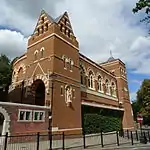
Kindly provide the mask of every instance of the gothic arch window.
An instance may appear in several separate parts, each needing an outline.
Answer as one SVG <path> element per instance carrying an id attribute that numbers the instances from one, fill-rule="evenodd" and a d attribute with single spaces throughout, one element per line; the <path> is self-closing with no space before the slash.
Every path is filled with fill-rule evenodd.
<path id="1" fill-rule="evenodd" d="M 94 73 L 91 71 L 89 71 L 88 80 L 88 84 L 89 88 L 94 88 Z"/>
<path id="2" fill-rule="evenodd" d="M 41 26 L 41 32 L 43 35 L 44 31 L 44 26 Z"/>
<path id="3" fill-rule="evenodd" d="M 102 91 L 102 78 L 99 74 L 97 82 L 98 84 L 98 91 Z"/>
<path id="4" fill-rule="evenodd" d="M 105 81 L 106 93 L 106 94 L 110 94 L 109 84 L 109 80 L 107 78 Z"/>
<path id="5" fill-rule="evenodd" d="M 111 87 L 111 92 L 112 96 L 114 96 L 115 98 L 116 94 L 116 86 L 114 82 L 112 82 Z"/>
<path id="6" fill-rule="evenodd" d="M 62 33 L 63 29 L 63 24 L 60 24 L 60 30 Z"/>
<path id="7" fill-rule="evenodd" d="M 63 63 L 64 69 L 67 69 L 66 64 L 66 56 L 63 56 L 62 59 L 63 59 Z"/>
<path id="8" fill-rule="evenodd" d="M 69 59 L 69 66 L 71 72 L 73 69 L 73 60 L 71 59 Z"/>
<path id="9" fill-rule="evenodd" d="M 44 17 L 41 18 L 42 23 L 44 23 Z"/>
<path id="10" fill-rule="evenodd" d="M 47 32 L 48 29 L 48 23 L 45 24 L 46 30 Z"/>
<path id="11" fill-rule="evenodd" d="M 40 33 L 40 29 L 38 27 L 37 31 L 37 35 L 41 34 Z"/>
<path id="12" fill-rule="evenodd" d="M 86 76 L 84 67 L 81 65 L 80 66 L 80 73 L 81 83 L 82 85 L 86 85 Z"/>
<path id="13" fill-rule="evenodd" d="M 44 47 L 42 47 L 40 51 L 40 57 L 43 58 L 44 56 Z"/>
<path id="14" fill-rule="evenodd" d="M 38 58 L 38 51 L 37 49 L 34 53 L 34 60 L 35 62 Z"/>

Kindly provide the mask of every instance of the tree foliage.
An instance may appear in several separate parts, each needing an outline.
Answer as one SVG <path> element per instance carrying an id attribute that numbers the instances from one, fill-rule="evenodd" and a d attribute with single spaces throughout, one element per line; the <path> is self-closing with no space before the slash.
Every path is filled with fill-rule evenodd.
<path id="1" fill-rule="evenodd" d="M 138 112 L 141 112 L 144 117 L 144 124 L 150 124 L 149 119 L 150 121 L 150 79 L 145 79 L 142 83 L 142 84 L 140 88 L 137 92 L 137 97 L 136 102 L 135 100 L 132 104 L 134 115 L 135 120 L 136 120 Z"/>
<path id="2" fill-rule="evenodd" d="M 11 83 L 11 79 L 12 69 L 12 64 L 7 56 L 3 54 L 1 54 L 0 57 L 0 86 L 5 86 L 3 85 L 7 86 Z"/>
<path id="3" fill-rule="evenodd" d="M 135 4 L 137 5 L 133 8 L 132 12 L 133 10 L 133 13 L 137 13 L 142 10 L 144 10 L 147 15 L 144 19 L 141 20 L 141 22 L 143 22 L 150 23 L 150 14 L 149 16 L 150 10 L 150 0 L 140 0 Z"/>

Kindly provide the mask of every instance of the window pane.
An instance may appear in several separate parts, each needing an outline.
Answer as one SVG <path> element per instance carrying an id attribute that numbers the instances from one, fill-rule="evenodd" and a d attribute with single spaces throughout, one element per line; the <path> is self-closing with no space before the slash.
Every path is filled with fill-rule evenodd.
<path id="1" fill-rule="evenodd" d="M 43 120 L 44 114 L 43 112 L 40 112 L 39 120 Z"/>
<path id="2" fill-rule="evenodd" d="M 39 112 L 35 112 L 34 115 L 34 120 L 38 120 L 38 116 Z"/>
<path id="3" fill-rule="evenodd" d="M 26 120 L 30 120 L 30 113 L 32 112 L 26 112 Z"/>
<path id="4" fill-rule="evenodd" d="M 20 120 L 24 120 L 25 111 L 24 113 L 24 111 L 20 111 L 19 121 Z"/>

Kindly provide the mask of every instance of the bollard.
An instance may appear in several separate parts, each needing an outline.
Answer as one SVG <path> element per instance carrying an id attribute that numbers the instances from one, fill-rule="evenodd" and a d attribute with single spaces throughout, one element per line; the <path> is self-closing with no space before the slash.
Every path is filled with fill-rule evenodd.
<path id="1" fill-rule="evenodd" d="M 119 136 L 117 131 L 116 130 L 117 142 L 118 147 L 119 145 Z"/>
<path id="2" fill-rule="evenodd" d="M 138 142 L 138 133 L 136 129 L 136 139 Z"/>
<path id="3" fill-rule="evenodd" d="M 85 137 L 85 133 L 83 131 L 83 142 L 84 150 L 86 148 L 86 144 Z"/>
<path id="4" fill-rule="evenodd" d="M 104 147 L 103 140 L 103 134 L 101 130 L 101 146 Z"/>
<path id="5" fill-rule="evenodd" d="M 38 131 L 37 136 L 37 150 L 39 150 L 39 145 L 40 137 L 40 133 Z"/>

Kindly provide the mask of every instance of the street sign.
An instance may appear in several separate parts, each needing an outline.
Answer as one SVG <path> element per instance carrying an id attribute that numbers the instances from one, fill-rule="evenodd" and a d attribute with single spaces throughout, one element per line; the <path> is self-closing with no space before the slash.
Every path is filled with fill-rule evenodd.
<path id="1" fill-rule="evenodd" d="M 142 123 L 143 121 L 143 116 L 142 115 L 138 115 L 137 118 L 138 123 Z"/>

